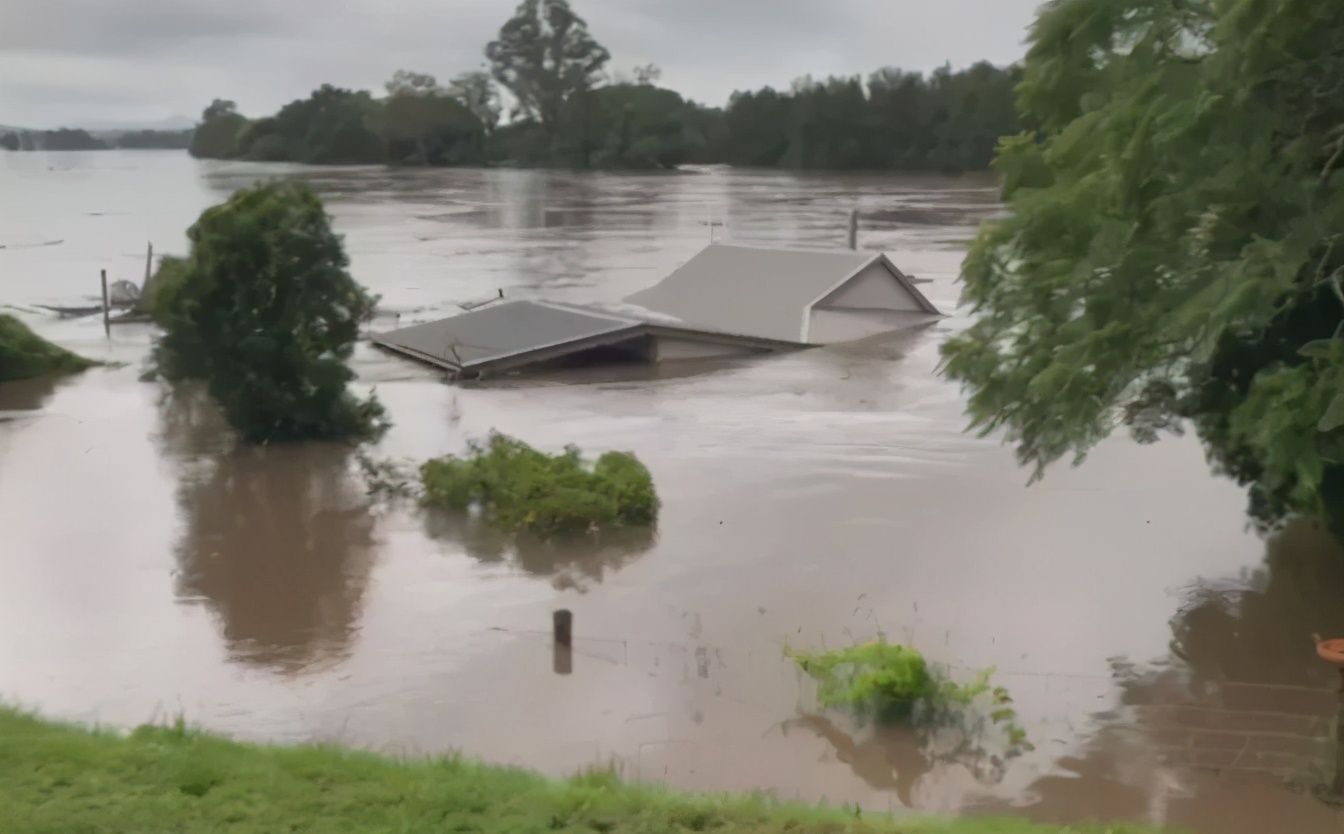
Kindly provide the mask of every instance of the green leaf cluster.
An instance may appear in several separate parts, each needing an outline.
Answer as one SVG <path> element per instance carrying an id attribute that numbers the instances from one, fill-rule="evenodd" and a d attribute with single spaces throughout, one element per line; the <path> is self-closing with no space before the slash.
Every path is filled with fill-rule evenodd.
<path id="1" fill-rule="evenodd" d="M 817 683 L 817 699 L 823 707 L 847 710 L 859 720 L 888 724 L 912 721 L 919 715 L 927 717 L 973 706 L 988 696 L 990 722 L 1003 728 L 1014 751 L 1031 749 L 1006 689 L 991 685 L 992 670 L 981 671 L 971 682 L 959 684 L 931 666 L 917 649 L 892 643 L 881 638 L 854 646 L 813 653 L 786 649 L 786 655 Z"/>
<path id="2" fill-rule="evenodd" d="M 51 343 L 32 332 L 25 324 L 11 314 L 0 314 L 0 382 L 21 380 L 51 375 L 64 375 L 84 370 L 92 366 L 93 362 Z"/>
<path id="3" fill-rule="evenodd" d="M 1191 419 L 1217 464 L 1252 487 L 1253 510 L 1269 523 L 1289 512 L 1330 513 L 1325 498 L 1334 469 L 1344 463 L 1344 352 L 1337 348 L 1344 308 L 1344 5 L 1303 0 L 1056 0 L 1044 6 L 1033 28 L 1018 95 L 1022 118 L 1039 129 L 1001 142 L 997 162 L 1012 216 L 984 227 L 964 266 L 965 294 L 976 322 L 944 347 L 946 373 L 969 389 L 972 426 L 985 434 L 1001 431 L 1039 478 L 1048 464 L 1069 455 L 1078 463 L 1095 443 L 1127 423 L 1146 441 Z"/>
<path id="4" fill-rule="evenodd" d="M 426 505 L 456 511 L 478 508 L 488 522 L 507 531 L 526 531 L 542 535 L 583 532 L 595 527 L 645 526 L 655 524 L 660 504 L 648 469 L 630 453 L 606 452 L 590 465 L 583 460 L 579 450 L 572 446 L 553 456 L 504 435 L 493 432 L 485 443 L 472 441 L 466 455 L 445 457 L 425 462 L 420 471 Z"/>
<path id="5" fill-rule="evenodd" d="M 263 184 L 238 192 L 228 202 L 205 211 L 189 232 L 191 253 L 186 265 L 171 262 L 160 267 L 161 286 L 152 287 L 151 310 L 166 332 L 156 349 L 160 369 L 169 380 L 202 379 L 230 422 L 247 442 L 370 437 L 382 428 L 382 409 L 376 400 L 360 401 L 346 389 L 354 374 L 343 362 L 352 352 L 361 323 L 371 314 L 375 301 L 350 276 L 341 238 L 335 234 L 318 196 L 304 183 Z"/>

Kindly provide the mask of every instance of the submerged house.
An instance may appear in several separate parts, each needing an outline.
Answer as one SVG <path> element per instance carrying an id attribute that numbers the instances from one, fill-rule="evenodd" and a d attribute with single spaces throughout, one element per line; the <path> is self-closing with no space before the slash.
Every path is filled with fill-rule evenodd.
<path id="1" fill-rule="evenodd" d="M 627 360 L 656 363 L 679 359 L 727 358 L 851 341 L 921 323 L 941 314 L 885 255 L 847 250 L 803 250 L 713 244 L 654 286 L 624 299 L 630 307 L 612 310 L 535 301 L 504 301 L 450 318 L 374 335 L 374 344 L 448 370 L 456 378 L 471 378 L 557 364 L 591 364 Z"/>

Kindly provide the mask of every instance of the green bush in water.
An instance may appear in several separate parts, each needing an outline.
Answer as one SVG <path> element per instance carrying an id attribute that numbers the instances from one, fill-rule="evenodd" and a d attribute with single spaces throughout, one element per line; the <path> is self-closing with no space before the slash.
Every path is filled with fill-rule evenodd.
<path id="1" fill-rule="evenodd" d="M 158 267 L 148 281 L 143 289 L 137 306 L 140 311 L 149 315 L 154 322 L 166 327 L 178 306 L 188 279 L 189 260 L 182 257 L 167 255 L 161 258 Z"/>
<path id="2" fill-rule="evenodd" d="M 816 681 L 818 702 L 824 707 L 849 710 L 860 721 L 872 720 L 884 724 L 910 721 L 920 709 L 934 712 L 970 707 L 983 696 L 989 696 L 992 703 L 989 720 L 1003 728 L 1012 747 L 1029 750 L 1025 732 L 1016 722 L 1017 716 L 1006 688 L 990 686 L 991 670 L 983 671 L 969 684 L 958 684 L 931 668 L 921 653 L 913 648 L 888 642 L 880 637 L 874 641 L 850 647 L 815 653 L 786 650 L 786 654 L 807 674 Z"/>
<path id="3" fill-rule="evenodd" d="M 50 375 L 75 373 L 89 368 L 95 363 L 49 342 L 34 333 L 15 316 L 0 313 L 0 381 L 14 381 Z"/>
<path id="4" fill-rule="evenodd" d="M 237 192 L 227 202 L 206 210 L 188 232 L 192 249 L 187 264 L 167 263 L 163 287 L 150 286 L 156 317 L 165 332 L 156 353 L 160 369 L 169 380 L 202 380 L 242 439 L 253 443 L 373 437 L 385 427 L 382 408 L 375 399 L 360 400 L 346 388 L 355 375 L 344 363 L 353 350 L 361 323 L 370 315 L 376 301 L 348 273 L 348 258 L 318 195 L 307 184 L 288 182 L 260 185 Z"/>
<path id="5" fill-rule="evenodd" d="M 596 527 L 653 525 L 660 505 L 648 470 L 630 453 L 606 452 L 591 467 L 581 458 L 579 450 L 571 445 L 556 456 L 537 451 L 521 441 L 493 432 L 485 443 L 473 441 L 464 456 L 448 456 L 426 462 L 420 471 L 426 505 L 458 511 L 479 507 L 486 521 L 508 531 L 527 531 L 543 535 L 580 532 Z"/>

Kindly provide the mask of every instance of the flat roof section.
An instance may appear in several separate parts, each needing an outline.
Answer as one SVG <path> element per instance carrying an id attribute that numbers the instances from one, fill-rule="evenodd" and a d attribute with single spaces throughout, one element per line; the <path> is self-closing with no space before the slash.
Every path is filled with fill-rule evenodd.
<path id="1" fill-rule="evenodd" d="M 463 370 L 549 347 L 583 341 L 639 328 L 640 322 L 615 316 L 529 301 L 511 301 L 445 319 L 374 335 L 371 339 L 377 344 L 442 366 Z"/>

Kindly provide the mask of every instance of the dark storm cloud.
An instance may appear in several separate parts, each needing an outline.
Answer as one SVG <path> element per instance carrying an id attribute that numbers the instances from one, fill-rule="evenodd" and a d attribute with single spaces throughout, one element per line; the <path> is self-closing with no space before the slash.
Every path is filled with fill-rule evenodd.
<path id="1" fill-rule="evenodd" d="M 195 115 L 214 97 L 232 98 L 249 114 L 268 112 L 326 82 L 375 90 L 400 67 L 447 77 L 483 66 L 482 49 L 513 11 L 515 0 L 65 0 L 0 0 L 0 123 L 43 127 L 94 121 L 154 120 L 173 114 Z M 697 100 L 721 106 L 733 90 L 771 85 L 781 89 L 803 75 L 863 74 L 887 65 L 927 71 L 946 62 L 961 66 L 983 58 L 1001 64 L 1020 58 L 1022 39 L 1037 0 L 571 0 L 596 37 L 612 51 L 614 72 L 653 62 L 663 68 L 663 83 Z"/>

